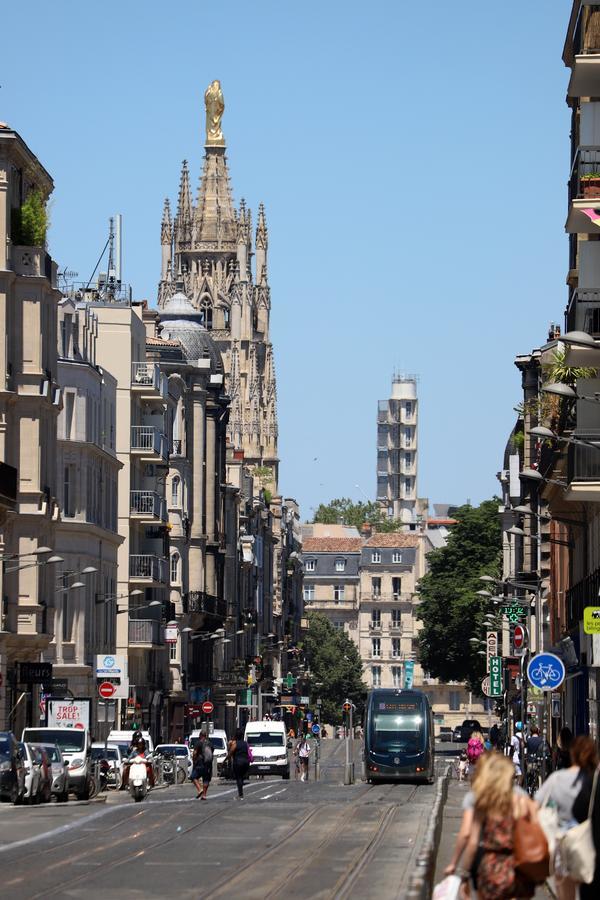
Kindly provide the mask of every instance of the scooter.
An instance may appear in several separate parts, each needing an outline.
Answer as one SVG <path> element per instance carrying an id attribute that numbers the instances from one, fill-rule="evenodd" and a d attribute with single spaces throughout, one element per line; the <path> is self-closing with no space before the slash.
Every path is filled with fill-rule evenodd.
<path id="1" fill-rule="evenodd" d="M 145 757 L 141 755 L 137 755 L 130 761 L 129 772 L 129 791 L 135 802 L 141 802 L 146 796 L 148 792 L 148 782 L 147 761 Z"/>

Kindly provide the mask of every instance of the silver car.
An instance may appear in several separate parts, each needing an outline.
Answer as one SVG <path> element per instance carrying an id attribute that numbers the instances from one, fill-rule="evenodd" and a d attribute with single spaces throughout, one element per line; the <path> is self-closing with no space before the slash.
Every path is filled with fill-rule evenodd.
<path id="1" fill-rule="evenodd" d="M 60 749 L 57 745 L 50 744 L 41 745 L 46 752 L 51 768 L 51 794 L 56 797 L 58 802 L 66 802 L 68 799 L 68 775 L 69 769 L 68 764 L 64 758 Z"/>

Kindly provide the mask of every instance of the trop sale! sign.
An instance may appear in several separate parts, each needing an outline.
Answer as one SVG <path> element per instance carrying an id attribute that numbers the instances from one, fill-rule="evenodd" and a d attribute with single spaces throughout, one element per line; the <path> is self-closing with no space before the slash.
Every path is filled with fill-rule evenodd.
<path id="1" fill-rule="evenodd" d="M 61 700 L 48 698 L 47 703 L 47 727 L 55 727 L 85 729 L 89 729 L 90 721 L 90 699 L 67 699 Z"/>

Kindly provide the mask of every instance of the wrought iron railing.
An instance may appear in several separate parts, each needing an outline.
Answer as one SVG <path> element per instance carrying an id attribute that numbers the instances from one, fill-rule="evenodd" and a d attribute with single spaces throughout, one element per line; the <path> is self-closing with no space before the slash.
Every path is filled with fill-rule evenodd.
<path id="1" fill-rule="evenodd" d="M 162 521 L 166 521 L 167 515 L 165 499 L 155 492 L 151 491 L 134 490 L 130 492 L 130 513 L 137 515 L 142 515 L 151 516 Z"/>

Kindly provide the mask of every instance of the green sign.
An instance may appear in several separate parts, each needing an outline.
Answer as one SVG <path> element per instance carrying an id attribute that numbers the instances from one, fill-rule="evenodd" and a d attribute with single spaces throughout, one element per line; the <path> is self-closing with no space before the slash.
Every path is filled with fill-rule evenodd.
<path id="1" fill-rule="evenodd" d="M 502 695 L 502 658 L 498 656 L 492 656 L 490 659 L 490 669 L 489 673 L 490 683 L 490 696 L 494 697 Z"/>
<path id="2" fill-rule="evenodd" d="M 283 683 L 290 691 L 296 683 L 296 679 L 293 677 L 291 673 L 288 673 L 286 677 L 283 679 Z"/>
<path id="3" fill-rule="evenodd" d="M 526 608 L 522 605 L 505 605 L 500 608 L 501 614 L 506 616 L 511 623 L 519 623 L 521 619 L 525 618 L 526 614 Z"/>
<path id="4" fill-rule="evenodd" d="M 589 606 L 584 608 L 584 616 L 583 620 L 584 626 L 584 632 L 587 634 L 600 634 L 600 607 Z"/>

